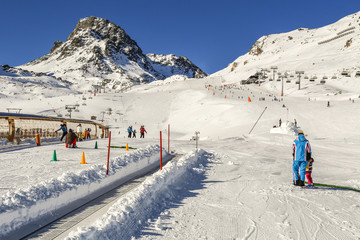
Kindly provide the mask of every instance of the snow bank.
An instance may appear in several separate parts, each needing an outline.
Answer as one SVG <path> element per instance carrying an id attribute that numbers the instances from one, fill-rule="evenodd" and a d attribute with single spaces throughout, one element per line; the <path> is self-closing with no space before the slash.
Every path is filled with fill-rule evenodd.
<path id="1" fill-rule="evenodd" d="M 152 217 L 152 212 L 158 211 L 162 211 L 171 204 L 171 200 L 178 196 L 178 191 L 191 182 L 192 176 L 204 173 L 204 164 L 212 155 L 202 150 L 197 152 L 193 151 L 184 156 L 177 161 L 171 161 L 160 171 L 147 178 L 142 184 L 118 200 L 101 219 L 97 220 L 92 226 L 78 228 L 77 232 L 71 232 L 66 240 L 83 239 L 130 239 L 140 229 L 143 222 Z M 156 225 L 162 225 L 160 223 Z"/>
<path id="2" fill-rule="evenodd" d="M 37 220 L 70 203 L 94 193 L 100 189 L 103 189 L 115 182 L 126 178 L 134 173 L 139 172 L 148 167 L 159 163 L 160 153 L 160 147 L 157 145 L 140 149 L 112 160 L 109 167 L 109 175 L 106 175 L 106 164 L 93 165 L 90 169 L 77 172 L 68 172 L 55 179 L 42 182 L 27 189 L 19 189 L 13 192 L 9 192 L 0 199 L 0 238 L 24 225 Z M 171 156 L 165 151 L 163 151 L 164 160 L 166 160 Z"/>
<path id="3" fill-rule="evenodd" d="M 275 127 L 271 129 L 270 128 L 270 133 L 275 134 L 282 134 L 294 136 L 298 134 L 299 128 L 295 126 L 296 125 L 292 122 L 286 121 L 285 123 L 283 122 L 280 127 Z"/>

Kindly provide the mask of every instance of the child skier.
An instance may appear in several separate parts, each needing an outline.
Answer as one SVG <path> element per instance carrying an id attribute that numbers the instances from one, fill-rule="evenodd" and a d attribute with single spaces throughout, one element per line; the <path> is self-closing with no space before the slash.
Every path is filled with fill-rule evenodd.
<path id="1" fill-rule="evenodd" d="M 305 171 L 306 177 L 308 181 L 308 187 L 312 187 L 314 186 L 311 174 L 312 172 L 312 167 L 314 160 L 315 159 L 311 158 L 310 159 L 307 164 L 306 170 Z"/>
<path id="2" fill-rule="evenodd" d="M 77 137 L 75 133 L 74 133 L 72 129 L 69 129 L 69 133 L 66 136 L 65 147 L 68 148 L 68 147 L 77 148 L 76 143 Z"/>

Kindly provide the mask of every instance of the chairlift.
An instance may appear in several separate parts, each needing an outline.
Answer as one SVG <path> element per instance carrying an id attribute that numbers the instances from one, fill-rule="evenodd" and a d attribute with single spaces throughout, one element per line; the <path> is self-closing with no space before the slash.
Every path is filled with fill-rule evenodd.
<path id="1" fill-rule="evenodd" d="M 344 70 L 341 72 L 341 75 L 346 76 L 349 74 L 348 71 Z"/>
<path id="2" fill-rule="evenodd" d="M 324 79 L 319 82 L 322 84 L 326 83 L 326 79 L 325 81 Z"/>
<path id="3" fill-rule="evenodd" d="M 286 83 L 291 83 L 291 80 L 287 79 L 289 80 L 286 80 Z"/>

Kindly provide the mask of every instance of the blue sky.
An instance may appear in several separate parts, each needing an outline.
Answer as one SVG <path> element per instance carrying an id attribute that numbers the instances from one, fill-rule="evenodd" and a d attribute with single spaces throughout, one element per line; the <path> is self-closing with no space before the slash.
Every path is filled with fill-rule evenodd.
<path id="1" fill-rule="evenodd" d="M 254 1 L 230 0 L 213 1 L 195 0 L 126 0 L 104 0 L 100 1 L 66 0 L 57 1 L 47 0 L 16 0 L 8 1 L 2 0 L 0 6 L 0 65 L 18 66 L 47 54 L 56 40 L 65 41 L 67 37 L 74 29 L 78 20 L 85 17 L 94 16 L 107 19 L 123 28 L 138 44 L 142 49 L 144 53 L 173 54 L 187 57 L 207 73 L 213 73 L 224 68 L 231 62 L 248 51 L 257 39 L 264 35 L 289 31 L 302 27 L 315 28 L 330 24 L 347 15 L 360 11 L 360 0 L 344 0 L 340 1 L 322 0 L 258 0 Z"/>

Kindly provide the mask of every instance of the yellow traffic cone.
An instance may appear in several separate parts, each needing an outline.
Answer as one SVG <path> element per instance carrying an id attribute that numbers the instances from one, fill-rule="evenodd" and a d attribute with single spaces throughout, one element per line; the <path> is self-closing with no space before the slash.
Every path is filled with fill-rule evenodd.
<path id="1" fill-rule="evenodd" d="M 79 164 L 87 164 L 85 159 L 85 155 L 83 151 L 82 156 L 81 163 Z"/>
<path id="2" fill-rule="evenodd" d="M 124 150 L 128 151 L 129 150 L 128 143 L 126 145 L 126 149 Z"/>

